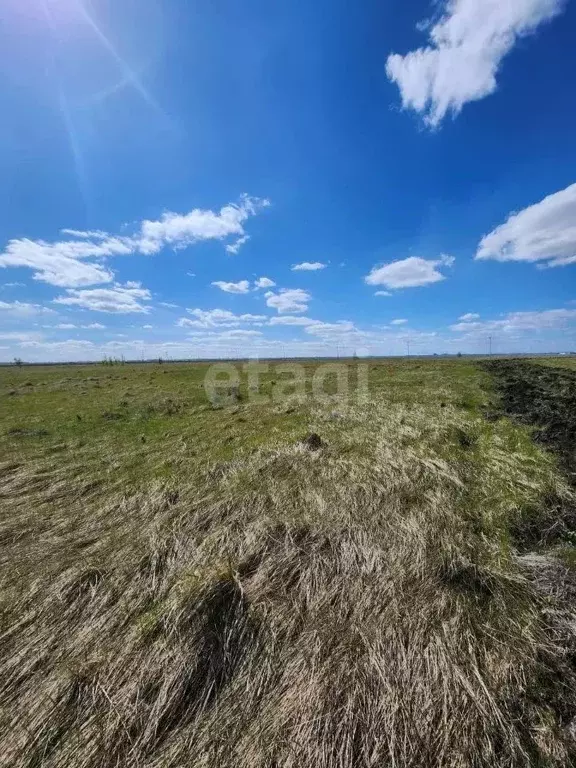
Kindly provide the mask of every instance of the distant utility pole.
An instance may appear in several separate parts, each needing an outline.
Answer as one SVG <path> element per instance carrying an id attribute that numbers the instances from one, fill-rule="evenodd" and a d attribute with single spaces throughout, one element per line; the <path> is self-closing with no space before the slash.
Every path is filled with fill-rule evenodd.
<path id="1" fill-rule="evenodd" d="M 338 360 L 340 356 L 339 350 L 339 346 L 340 345 L 336 344 L 336 356 Z"/>
<path id="2" fill-rule="evenodd" d="M 411 341 L 410 339 L 406 339 L 407 355 L 409 358 L 410 354 L 410 345 Z"/>
<path id="3" fill-rule="evenodd" d="M 488 337 L 489 355 L 490 356 L 492 356 L 492 337 L 490 334 Z"/>

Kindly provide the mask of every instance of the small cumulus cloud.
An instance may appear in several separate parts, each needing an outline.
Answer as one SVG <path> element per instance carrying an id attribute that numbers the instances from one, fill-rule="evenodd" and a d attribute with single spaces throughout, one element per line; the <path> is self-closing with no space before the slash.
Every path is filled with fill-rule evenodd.
<path id="1" fill-rule="evenodd" d="M 0 253 L 0 267 L 26 267 L 33 270 L 34 279 L 59 287 L 80 287 L 113 281 L 113 273 L 101 263 L 86 261 L 87 259 L 118 255 L 127 255 L 133 251 L 132 245 L 124 238 L 111 237 L 106 240 L 95 242 L 81 240 L 50 243 L 41 240 L 35 241 L 26 238 L 9 242 L 3 253 Z"/>
<path id="2" fill-rule="evenodd" d="M 248 238 L 244 228 L 248 219 L 270 205 L 269 200 L 242 195 L 238 203 L 231 203 L 222 207 L 219 211 L 194 209 L 184 214 L 166 212 L 157 220 L 143 220 L 132 235 L 115 235 L 99 231 L 84 231 L 73 229 L 65 229 L 60 232 L 66 239 L 60 239 L 53 242 L 23 238 L 10 240 L 0 255 L 0 268 L 21 267 L 32 269 L 34 279 L 62 288 L 82 288 L 114 281 L 114 273 L 101 261 L 105 258 L 133 254 L 155 254 L 168 247 L 178 250 L 207 240 L 224 240 L 230 237 L 236 237 L 235 242 L 227 247 L 236 253 Z"/>
<path id="3" fill-rule="evenodd" d="M 237 239 L 234 243 L 226 245 L 226 250 L 229 254 L 236 255 L 244 244 L 250 239 L 250 235 L 244 235 Z"/>
<path id="4" fill-rule="evenodd" d="M 140 283 L 130 282 L 124 285 L 116 284 L 112 287 L 108 288 L 86 289 L 82 290 L 68 289 L 67 295 L 54 299 L 54 303 L 71 306 L 94 311 L 123 314 L 130 313 L 147 313 L 151 310 L 144 302 L 151 301 L 150 291 L 141 287 Z"/>
<path id="5" fill-rule="evenodd" d="M 259 277 L 254 283 L 255 290 L 260 289 L 265 289 L 275 287 L 276 283 L 268 277 Z"/>
<path id="6" fill-rule="evenodd" d="M 294 271 L 316 271 L 321 270 L 327 267 L 327 264 L 318 261 L 316 262 L 304 262 L 292 265 L 291 270 Z"/>
<path id="7" fill-rule="evenodd" d="M 250 282 L 246 280 L 242 280 L 238 282 L 213 281 L 212 284 L 214 286 L 225 292 L 239 294 L 244 294 L 248 293 L 250 289 Z"/>
<path id="8" fill-rule="evenodd" d="M 80 329 L 89 330 L 100 330 L 105 329 L 106 326 L 98 323 L 94 323 L 83 325 L 79 325 L 72 323 L 61 323 L 52 326 L 46 325 L 42 326 L 47 329 L 64 330 Z"/>
<path id="9" fill-rule="evenodd" d="M 274 326 L 302 326 L 302 327 L 315 324 L 317 321 L 313 320 L 309 318 L 300 316 L 282 315 L 271 317 L 269 321 L 269 325 Z"/>
<path id="10" fill-rule="evenodd" d="M 239 329 L 237 330 L 232 330 L 224 332 L 220 334 L 220 338 L 237 339 L 248 339 L 262 336 L 262 332 L 250 329 L 251 330 Z"/>
<path id="11" fill-rule="evenodd" d="M 325 322 L 316 322 L 307 326 L 304 331 L 311 335 L 319 337 L 327 341 L 331 341 L 336 342 L 345 338 L 349 338 L 358 334 L 356 327 L 351 321 L 342 320 L 333 323 Z"/>
<path id="12" fill-rule="evenodd" d="M 373 286 L 382 285 L 388 289 L 398 289 L 414 287 L 420 287 L 443 281 L 447 277 L 439 270 L 443 267 L 452 267 L 455 258 L 443 255 L 439 260 L 428 260 L 418 257 L 410 257 L 383 265 L 374 267 L 365 278 L 366 283 Z"/>
<path id="13" fill-rule="evenodd" d="M 450 326 L 451 331 L 474 335 L 492 332 L 512 333 L 555 330 L 567 328 L 576 322 L 576 309 L 552 309 L 541 311 L 525 311 L 509 313 L 499 319 L 480 321 L 473 319 L 456 323 Z"/>
<path id="14" fill-rule="evenodd" d="M 475 258 L 481 260 L 511 261 L 537 263 L 550 267 L 558 267 L 576 263 L 576 183 L 516 213 L 511 214 L 505 223 L 499 226 L 481 240 Z"/>
<path id="15" fill-rule="evenodd" d="M 444 0 L 440 5 L 443 12 L 438 22 L 418 25 L 421 31 L 428 31 L 430 44 L 403 55 L 393 53 L 388 57 L 386 69 L 388 78 L 399 87 L 404 109 L 411 109 L 423 116 L 426 124 L 433 128 L 438 127 L 448 113 L 457 115 L 466 103 L 482 99 L 497 90 L 497 75 L 503 60 L 519 39 L 535 31 L 543 23 L 552 19 L 562 11 L 565 5 L 563 0 Z"/>
<path id="16" fill-rule="evenodd" d="M 0 315 L 6 316 L 8 315 L 16 318 L 20 317 L 21 318 L 35 316 L 39 315 L 54 314 L 54 310 L 45 307 L 37 304 L 16 301 L 12 302 L 8 302 L 0 301 Z"/>
<path id="17" fill-rule="evenodd" d="M 277 293 L 270 291 L 265 294 L 267 306 L 275 309 L 281 314 L 299 313 L 307 311 L 308 307 L 308 303 L 311 299 L 311 295 L 306 291 L 302 289 L 282 289 Z"/>
<path id="18" fill-rule="evenodd" d="M 228 293 L 245 294 L 251 290 L 250 285 L 250 281 L 246 280 L 242 280 L 237 282 L 215 281 L 211 284 Z M 275 282 L 267 277 L 261 277 L 253 282 L 253 290 L 267 289 L 276 286 Z"/>
<path id="19" fill-rule="evenodd" d="M 263 324 L 268 318 L 262 315 L 246 314 L 237 315 L 230 311 L 221 309 L 204 310 L 197 308 L 186 310 L 191 316 L 191 318 L 185 317 L 179 319 L 175 325 L 182 327 L 212 328 L 223 327 L 233 327 L 245 324 Z"/>
<path id="20" fill-rule="evenodd" d="M 211 210 L 195 209 L 186 214 L 166 213 L 158 220 L 142 222 L 138 238 L 138 249 L 144 253 L 156 253 L 166 246 L 171 246 L 180 249 L 205 240 L 222 240 L 230 236 L 238 236 L 232 248 L 240 249 L 239 241 L 246 237 L 244 225 L 248 219 L 270 205 L 269 200 L 242 195 L 238 204 L 227 204 L 217 212 Z"/>

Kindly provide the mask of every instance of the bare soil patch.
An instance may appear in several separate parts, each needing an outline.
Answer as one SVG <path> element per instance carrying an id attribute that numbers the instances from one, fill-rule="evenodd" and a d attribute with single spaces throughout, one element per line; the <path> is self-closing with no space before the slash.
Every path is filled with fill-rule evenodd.
<path id="1" fill-rule="evenodd" d="M 506 414 L 516 417 L 524 423 L 536 426 L 535 440 L 555 452 L 573 484 L 576 482 L 576 372 L 568 369 L 547 367 L 525 361 L 515 360 L 497 360 L 484 363 L 485 369 L 493 376 L 496 387 L 501 399 L 501 407 Z"/>

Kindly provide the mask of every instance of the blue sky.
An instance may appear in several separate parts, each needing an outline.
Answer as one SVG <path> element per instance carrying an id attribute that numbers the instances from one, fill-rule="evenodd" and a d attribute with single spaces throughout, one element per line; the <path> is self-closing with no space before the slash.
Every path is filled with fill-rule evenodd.
<path id="1" fill-rule="evenodd" d="M 5 0 L 0 37 L 1 95 L 0 360 L 99 360 L 105 355 L 186 357 L 309 354 L 395 354 L 412 353 L 485 352 L 491 336 L 494 351 L 566 351 L 576 348 L 576 47 L 576 3 L 557 0 L 457 0 L 446 2 L 345 1 L 161 0 Z"/>

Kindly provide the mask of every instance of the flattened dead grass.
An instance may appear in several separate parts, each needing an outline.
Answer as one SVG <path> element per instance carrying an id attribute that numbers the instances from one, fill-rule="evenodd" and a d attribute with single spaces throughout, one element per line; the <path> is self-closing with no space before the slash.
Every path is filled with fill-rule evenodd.
<path id="1" fill-rule="evenodd" d="M 486 423 L 476 405 L 459 406 L 458 382 L 411 368 L 366 406 L 343 404 L 307 407 L 301 416 L 309 431 L 319 433 L 325 445 L 313 452 L 288 432 L 259 448 L 238 449 L 231 457 L 191 461 L 167 481 L 143 479 L 139 492 L 92 486 L 79 465 L 45 456 L 4 468 L 1 523 L 2 597 L 0 751 L 3 765 L 84 768 L 196 766 L 200 768 L 305 768 L 568 766 L 575 755 L 567 726 L 576 713 L 576 688 L 568 638 L 556 632 L 547 601 L 517 565 L 510 525 L 550 493 L 570 495 L 553 462 L 530 443 L 526 433 L 506 421 Z M 481 401 L 480 374 L 467 380 L 466 391 Z M 410 376 L 424 378 L 424 396 L 410 386 Z"/>

